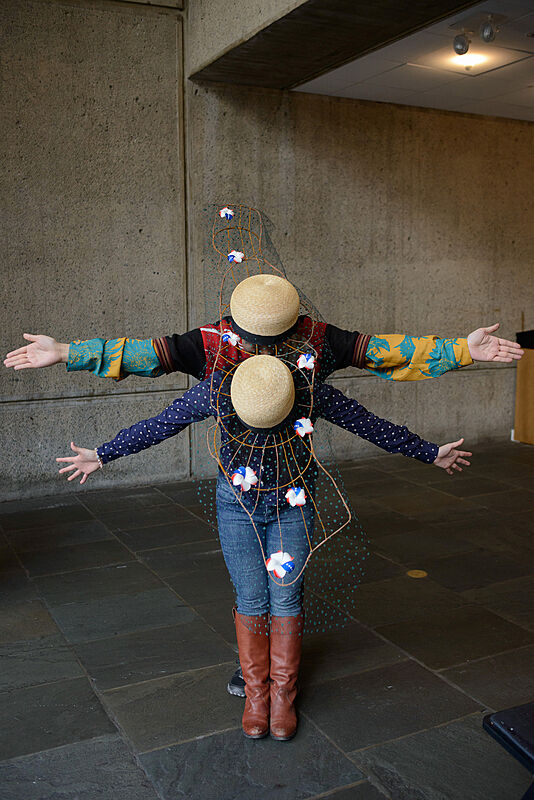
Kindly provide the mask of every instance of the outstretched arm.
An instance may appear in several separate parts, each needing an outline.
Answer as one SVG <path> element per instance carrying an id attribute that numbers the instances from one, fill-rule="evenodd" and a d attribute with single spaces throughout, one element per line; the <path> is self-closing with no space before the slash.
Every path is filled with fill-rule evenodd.
<path id="1" fill-rule="evenodd" d="M 469 334 L 467 338 L 442 339 L 434 335 L 419 337 L 413 337 L 406 335 L 380 335 L 371 337 L 365 359 L 365 369 L 371 373 L 387 379 L 410 381 L 438 377 L 448 371 L 470 365 L 475 361 L 511 362 L 520 359 L 524 352 L 517 343 L 491 335 L 499 326 L 499 322 L 487 328 L 480 328 Z"/>
<path id="2" fill-rule="evenodd" d="M 122 430 L 111 440 L 92 450 L 78 447 L 71 441 L 71 447 L 78 455 L 56 458 L 56 462 L 66 462 L 70 465 L 59 470 L 60 474 L 75 470 L 68 480 L 72 480 L 83 473 L 80 483 L 84 483 L 89 475 L 103 465 L 126 455 L 133 454 L 157 444 L 177 434 L 193 423 L 204 419 L 213 413 L 210 402 L 210 382 L 206 380 L 191 388 L 155 417 L 144 420 Z"/>
<path id="3" fill-rule="evenodd" d="M 100 377 L 112 378 L 119 381 L 132 374 L 144 377 L 158 377 L 177 370 L 201 379 L 205 363 L 205 356 L 200 331 L 196 329 L 181 335 L 176 334 L 156 339 L 136 339 L 124 337 L 108 340 L 101 338 L 85 340 L 74 340 L 70 344 L 58 342 L 51 337 L 43 335 L 22 334 L 30 343 L 7 354 L 3 364 L 16 370 L 43 367 L 64 362 L 68 372 L 87 370 Z"/>
<path id="4" fill-rule="evenodd" d="M 456 450 L 457 446 L 463 443 L 463 439 L 441 446 L 423 439 L 405 426 L 401 426 L 373 414 L 355 400 L 346 396 L 339 390 L 326 383 L 316 389 L 317 408 L 318 414 L 333 423 L 371 442 L 390 453 L 399 453 L 444 468 L 449 474 L 453 474 L 452 469 L 463 471 L 459 464 L 470 465 L 463 457 L 473 455 L 469 452 Z"/>
<path id="5" fill-rule="evenodd" d="M 355 366 L 385 379 L 401 381 L 420 380 L 437 377 L 448 371 L 469 365 L 476 361 L 510 362 L 521 358 L 524 352 L 517 343 L 491 335 L 499 327 L 498 323 L 492 326 L 475 330 L 467 338 L 443 339 L 435 335 L 416 337 L 403 334 L 389 334 L 367 335 L 343 330 L 331 325 L 326 326 L 325 340 L 332 364 L 325 373 L 351 366 Z"/>

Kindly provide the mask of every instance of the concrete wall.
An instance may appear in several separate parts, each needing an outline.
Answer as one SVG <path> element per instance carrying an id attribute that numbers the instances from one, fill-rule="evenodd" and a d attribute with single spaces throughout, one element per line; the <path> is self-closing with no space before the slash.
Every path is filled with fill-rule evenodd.
<path id="1" fill-rule="evenodd" d="M 205 85 L 188 87 L 191 265 L 199 264 L 206 247 L 202 208 L 208 198 L 236 198 L 265 210 L 276 226 L 272 236 L 289 275 L 329 320 L 341 327 L 373 333 L 402 332 L 418 335 L 466 336 L 474 328 L 500 321 L 502 335 L 513 340 L 521 325 L 534 328 L 534 228 L 531 221 L 534 208 L 534 126 L 530 123 L 303 94 Z M 469 446 L 481 440 L 509 438 L 513 424 L 514 365 L 477 365 L 435 380 L 407 384 L 391 383 L 354 370 L 337 378 L 343 388 L 374 411 L 441 443 L 465 436 Z M 380 453 L 375 447 L 348 435 L 332 435 L 338 456 L 347 458 Z M 192 275 L 189 282 L 199 307 L 202 295 Z M 200 441 L 193 453 L 204 453 Z"/>
<path id="2" fill-rule="evenodd" d="M 318 96 L 186 83 L 185 128 L 182 123 L 181 16 L 176 10 L 121 3 L 6 0 L 1 7 L 4 38 L 2 103 L 5 132 L 0 138 L 5 162 L 2 221 L 4 256 L 2 292 L 8 309 L 2 328 L 2 352 L 23 344 L 22 331 L 50 333 L 60 340 L 123 335 L 145 337 L 183 330 L 205 320 L 204 262 L 210 251 L 204 207 L 225 197 L 262 208 L 274 223 L 273 240 L 290 276 L 332 323 L 369 332 L 437 333 L 446 336 L 466 335 L 472 328 L 500 320 L 502 334 L 512 339 L 521 326 L 533 327 L 534 195 L 534 124 Z M 180 373 L 153 381 L 132 377 L 118 384 L 56 367 L 42 371 L 2 369 L 2 499 L 76 490 L 57 476 L 54 456 L 67 453 L 69 439 L 93 447 L 129 424 L 157 412 L 188 386 Z M 513 420 L 514 366 L 470 368 L 416 384 L 392 384 L 353 370 L 333 379 L 374 411 L 441 443 L 463 435 L 467 444 L 508 437 Z M 187 434 L 115 465 L 90 480 L 93 487 L 180 479 L 206 471 L 205 441 L 197 429 L 190 447 Z M 332 437 L 339 458 L 380 453 L 375 447 L 337 431 Z"/>
<path id="3" fill-rule="evenodd" d="M 5 166 L 2 179 L 2 293 L 4 312 L 0 346 L 3 353 L 25 343 L 22 332 L 51 334 L 60 341 L 97 336 L 110 338 L 117 334 L 144 337 L 187 328 L 182 101 L 181 19 L 176 11 L 114 3 L 85 3 L 6 0 L 0 6 L 2 37 L 2 162 Z M 69 440 L 90 447 L 111 437 L 120 428 L 161 409 L 187 385 L 186 377 L 178 374 L 161 380 L 156 386 L 138 377 L 115 383 L 84 374 L 66 374 L 64 365 L 42 370 L 7 370 L 1 365 L 2 424 L 1 498 L 73 491 L 73 485 L 58 480 L 54 458 L 67 452 Z M 163 460 L 156 448 L 114 470 L 114 483 L 141 482 L 148 476 L 162 480 L 170 473 L 187 476 L 189 465 L 188 436 L 175 441 Z"/>

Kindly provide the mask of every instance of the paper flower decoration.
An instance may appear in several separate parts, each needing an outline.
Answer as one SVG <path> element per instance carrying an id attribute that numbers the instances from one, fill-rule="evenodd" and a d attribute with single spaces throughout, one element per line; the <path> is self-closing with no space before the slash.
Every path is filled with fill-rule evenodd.
<path id="1" fill-rule="evenodd" d="M 308 369 L 313 370 L 315 363 L 315 357 L 310 353 L 305 353 L 307 354 L 302 354 L 299 358 L 297 362 L 297 367 L 300 369 Z"/>
<path id="2" fill-rule="evenodd" d="M 293 486 L 286 492 L 285 497 L 288 503 L 293 507 L 298 506 L 302 506 L 306 504 L 306 495 L 303 489 L 300 487 Z"/>
<path id="3" fill-rule="evenodd" d="M 234 211 L 228 207 L 223 207 L 219 212 L 220 217 L 225 219 L 228 220 L 232 219 L 234 215 Z"/>
<path id="4" fill-rule="evenodd" d="M 244 253 L 243 253 L 239 251 L 232 250 L 228 255 L 227 257 L 229 262 L 241 263 L 243 261 L 244 257 Z"/>
<path id="5" fill-rule="evenodd" d="M 302 437 L 313 432 L 314 428 L 309 418 L 299 418 L 294 423 L 294 428 L 297 433 Z"/>
<path id="6" fill-rule="evenodd" d="M 229 331 L 225 331 L 222 336 L 222 342 L 229 343 L 234 346 L 238 346 L 237 345 L 240 340 L 240 337 L 236 333 Z"/>
<path id="7" fill-rule="evenodd" d="M 267 570 L 273 572 L 279 578 L 283 578 L 286 574 L 291 572 L 294 570 L 295 566 L 293 557 L 289 554 L 281 550 L 272 554 L 266 562 Z"/>
<path id="8" fill-rule="evenodd" d="M 240 487 L 242 491 L 249 491 L 251 487 L 257 483 L 258 479 L 254 470 L 247 466 L 248 467 L 241 466 L 232 474 L 232 482 L 235 487 Z"/>

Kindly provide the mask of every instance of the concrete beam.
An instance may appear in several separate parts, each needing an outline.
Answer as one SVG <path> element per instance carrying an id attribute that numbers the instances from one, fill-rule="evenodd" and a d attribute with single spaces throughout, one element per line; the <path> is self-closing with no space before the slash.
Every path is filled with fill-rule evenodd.
<path id="1" fill-rule="evenodd" d="M 249 38 L 243 40 L 241 32 L 219 57 L 213 52 L 213 60 L 201 68 L 191 67 L 189 78 L 278 89 L 292 88 L 345 63 L 476 4 L 476 0 L 383 0 L 371 3 L 367 0 L 308 0 L 264 27 Z"/>

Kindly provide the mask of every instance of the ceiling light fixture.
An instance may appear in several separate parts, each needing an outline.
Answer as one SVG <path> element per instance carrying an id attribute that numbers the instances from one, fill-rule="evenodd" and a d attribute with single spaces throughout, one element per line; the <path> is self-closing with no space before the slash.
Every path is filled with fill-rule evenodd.
<path id="1" fill-rule="evenodd" d="M 468 52 L 471 41 L 468 37 L 464 31 L 463 33 L 456 35 L 453 40 L 453 49 L 457 55 L 464 55 Z"/>
<path id="2" fill-rule="evenodd" d="M 479 31 L 480 38 L 486 43 L 490 43 L 494 41 L 498 30 L 495 26 L 493 22 L 493 18 L 491 14 L 487 18 L 480 26 Z"/>

